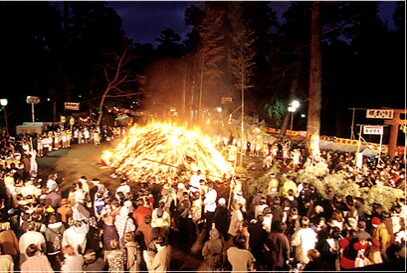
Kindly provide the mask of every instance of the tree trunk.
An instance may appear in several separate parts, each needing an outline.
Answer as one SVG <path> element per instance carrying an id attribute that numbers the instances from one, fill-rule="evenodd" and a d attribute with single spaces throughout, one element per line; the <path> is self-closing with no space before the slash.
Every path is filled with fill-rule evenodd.
<path id="1" fill-rule="evenodd" d="M 200 124 L 202 120 L 202 104 L 203 86 L 204 73 L 205 59 L 205 53 L 202 58 L 202 62 L 200 78 L 200 84 L 199 97 L 198 114 L 198 123 Z"/>
<path id="2" fill-rule="evenodd" d="M 244 76 L 245 78 L 244 69 L 243 58 L 242 56 L 241 63 L 241 104 L 242 102 L 241 108 L 242 106 L 241 115 L 241 140 L 240 159 L 240 166 L 243 166 L 243 148 L 244 142 L 243 144 L 244 134 L 244 119 L 245 103 L 245 99 L 244 95 L 245 89 L 245 85 Z M 242 51 L 241 54 L 243 55 Z"/>
<path id="3" fill-rule="evenodd" d="M 307 149 L 311 158 L 318 156 L 320 152 L 319 146 L 320 126 L 321 98 L 321 40 L 320 42 L 321 34 L 320 23 L 319 2 L 315 0 L 312 4 L 311 35 L 310 75 L 309 98 L 307 124 Z"/>
<path id="4" fill-rule="evenodd" d="M 289 103 L 295 98 L 297 89 L 298 89 L 298 84 L 301 74 L 301 53 L 298 53 L 298 58 L 297 63 L 295 69 L 295 75 L 291 83 L 291 84 L 289 92 Z M 281 125 L 281 130 L 280 137 L 284 139 L 286 132 L 288 126 L 290 114 L 291 113 L 287 111 L 287 113 L 284 117 L 283 121 Z"/>
<path id="5" fill-rule="evenodd" d="M 96 125 L 99 127 L 101 123 L 103 116 L 103 108 L 105 99 L 107 95 L 110 90 L 110 87 L 107 87 L 105 91 L 102 96 L 99 106 L 99 114 Z"/>

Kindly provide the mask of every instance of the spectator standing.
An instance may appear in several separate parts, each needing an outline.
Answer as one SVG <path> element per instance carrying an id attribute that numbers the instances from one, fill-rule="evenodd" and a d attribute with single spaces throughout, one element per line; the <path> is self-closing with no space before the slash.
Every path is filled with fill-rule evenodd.
<path id="1" fill-rule="evenodd" d="M 13 273 L 14 271 L 14 264 L 12 256 L 4 253 L 2 249 L 2 245 L 0 243 L 0 272 L 9 273 Z"/>
<path id="2" fill-rule="evenodd" d="M 237 236 L 234 240 L 234 244 L 235 246 L 230 247 L 227 251 L 227 258 L 232 267 L 232 273 L 235 272 L 245 272 L 254 271 L 254 267 L 255 259 L 251 252 L 250 251 L 246 249 L 246 241 L 244 236 Z"/>
<path id="3" fill-rule="evenodd" d="M 126 260 L 126 254 L 125 250 L 120 248 L 120 244 L 119 241 L 115 240 L 111 240 L 110 243 L 111 251 L 105 253 L 105 259 L 107 263 L 109 272 L 118 273 L 123 273 L 125 272 Z"/>
<path id="4" fill-rule="evenodd" d="M 30 244 L 26 249 L 25 255 L 26 253 L 27 258 L 21 265 L 20 269 L 22 273 L 30 272 L 45 273 L 53 273 L 54 271 L 52 268 L 50 263 L 47 258 L 41 251 L 36 244 Z"/>
<path id="5" fill-rule="evenodd" d="M 163 236 L 158 236 L 158 237 L 154 242 L 154 244 L 157 250 L 157 252 L 154 256 L 151 266 L 152 272 L 159 272 L 163 273 L 168 271 L 169 270 L 171 253 L 171 248 L 168 244 Z"/>
<path id="6" fill-rule="evenodd" d="M 310 249 L 314 249 L 317 241 L 317 234 L 309 226 L 309 219 L 305 216 L 301 218 L 301 228 L 295 231 L 291 239 L 291 244 L 294 248 L 294 252 L 295 260 L 300 263 L 305 264 L 309 263 L 308 252 Z"/>
<path id="7" fill-rule="evenodd" d="M 287 270 L 287 262 L 290 257 L 290 243 L 287 237 L 284 233 L 284 227 L 280 221 L 276 221 L 272 223 L 271 232 L 268 237 L 266 245 L 270 251 L 270 259 L 267 259 L 271 264 L 270 270 L 275 271 L 280 271 Z"/>
<path id="8" fill-rule="evenodd" d="M 82 272 L 83 270 L 84 261 L 82 255 L 81 255 L 76 252 L 74 247 L 70 245 L 67 245 L 63 247 L 62 252 L 64 256 L 64 259 L 63 264 L 61 267 L 61 272 Z"/>
<path id="9" fill-rule="evenodd" d="M 237 203 L 233 203 L 232 206 L 231 220 L 229 226 L 228 233 L 232 238 L 237 236 L 242 227 L 243 221 L 244 220 L 243 215 L 240 209 L 240 205 Z"/>

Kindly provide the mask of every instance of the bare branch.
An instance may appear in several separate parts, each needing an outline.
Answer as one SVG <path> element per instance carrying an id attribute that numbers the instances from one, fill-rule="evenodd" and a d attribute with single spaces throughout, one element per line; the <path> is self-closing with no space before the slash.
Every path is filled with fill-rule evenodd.
<path id="1" fill-rule="evenodd" d="M 136 96 L 144 93 L 142 92 L 138 92 L 134 93 L 129 93 L 117 95 L 109 95 L 105 97 L 107 97 L 111 98 L 124 97 Z"/>
<path id="2" fill-rule="evenodd" d="M 104 71 L 105 77 L 108 83 L 111 82 L 106 68 L 104 68 Z"/>

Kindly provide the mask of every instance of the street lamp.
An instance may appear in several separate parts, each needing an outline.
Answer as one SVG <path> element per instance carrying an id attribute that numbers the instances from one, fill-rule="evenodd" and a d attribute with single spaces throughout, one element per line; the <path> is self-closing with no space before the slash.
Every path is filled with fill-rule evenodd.
<path id="1" fill-rule="evenodd" d="M 6 107 L 8 104 L 8 100 L 4 98 L 5 99 L 0 99 L 0 105 L 3 107 L 5 116 L 5 120 L 6 132 L 7 136 L 9 135 L 8 126 L 8 122 L 7 118 Z"/>
<path id="2" fill-rule="evenodd" d="M 290 131 L 292 131 L 293 127 L 293 118 L 294 114 L 299 107 L 300 106 L 300 102 L 297 100 L 293 100 L 289 105 L 288 110 L 291 114 L 290 125 Z"/>

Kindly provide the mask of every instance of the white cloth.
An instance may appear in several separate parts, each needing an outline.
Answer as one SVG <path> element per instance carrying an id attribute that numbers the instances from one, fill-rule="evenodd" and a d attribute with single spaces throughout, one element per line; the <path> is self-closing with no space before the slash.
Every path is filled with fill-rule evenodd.
<path id="1" fill-rule="evenodd" d="M 195 192 L 199 190 L 200 188 L 200 180 L 203 178 L 197 174 L 195 174 L 191 176 L 189 184 L 190 188 L 191 193 L 192 192 Z"/>
<path id="2" fill-rule="evenodd" d="M 208 212 L 215 212 L 216 208 L 216 205 L 217 193 L 215 189 L 211 189 L 208 193 L 205 194 L 205 198 L 204 201 L 205 207 L 204 209 L 205 213 Z"/>
<path id="3" fill-rule="evenodd" d="M 51 179 L 48 179 L 47 182 L 46 187 L 50 190 L 56 189 L 58 185 L 56 181 Z"/>
<path id="4" fill-rule="evenodd" d="M 116 196 L 119 200 L 119 198 L 117 194 L 120 192 L 121 192 L 126 196 L 128 196 L 130 194 L 131 190 L 130 186 L 126 184 L 124 185 L 122 185 L 117 188 L 116 192 Z"/>
<path id="5" fill-rule="evenodd" d="M 73 246 L 73 247 L 78 254 L 79 252 L 78 250 L 80 246 L 82 252 L 85 251 L 87 240 L 87 232 L 83 232 L 87 229 L 81 229 L 81 227 L 78 228 L 73 226 L 67 229 L 66 229 L 63 235 L 62 243 L 62 247 L 69 245 Z"/>
<path id="6" fill-rule="evenodd" d="M 28 231 L 22 235 L 19 240 L 19 249 L 20 253 L 26 256 L 26 251 L 27 247 L 31 244 L 33 244 L 37 245 L 39 249 L 41 249 L 41 245 L 46 243 L 45 238 L 42 233 L 35 231 Z M 44 248 L 44 252 L 46 251 Z"/>
<path id="7" fill-rule="evenodd" d="M 291 239 L 291 245 L 296 248 L 295 249 L 294 253 L 295 257 L 295 260 L 302 263 L 307 264 L 309 263 L 309 259 L 307 256 L 308 251 L 315 248 L 315 247 L 317 240 L 317 234 L 310 228 L 301 228 L 294 232 L 294 233 Z"/>
<path id="8" fill-rule="evenodd" d="M 228 231 L 228 233 L 232 235 L 232 236 L 236 236 L 241 227 L 242 223 L 243 225 L 243 220 L 244 220 L 242 212 L 239 210 L 233 210 L 231 214 L 231 219 Z"/>
<path id="9" fill-rule="evenodd" d="M 33 150 L 29 153 L 31 154 L 30 163 L 30 173 L 37 173 L 38 171 L 38 165 L 36 160 L 37 154 L 38 153 L 34 150 Z"/>

